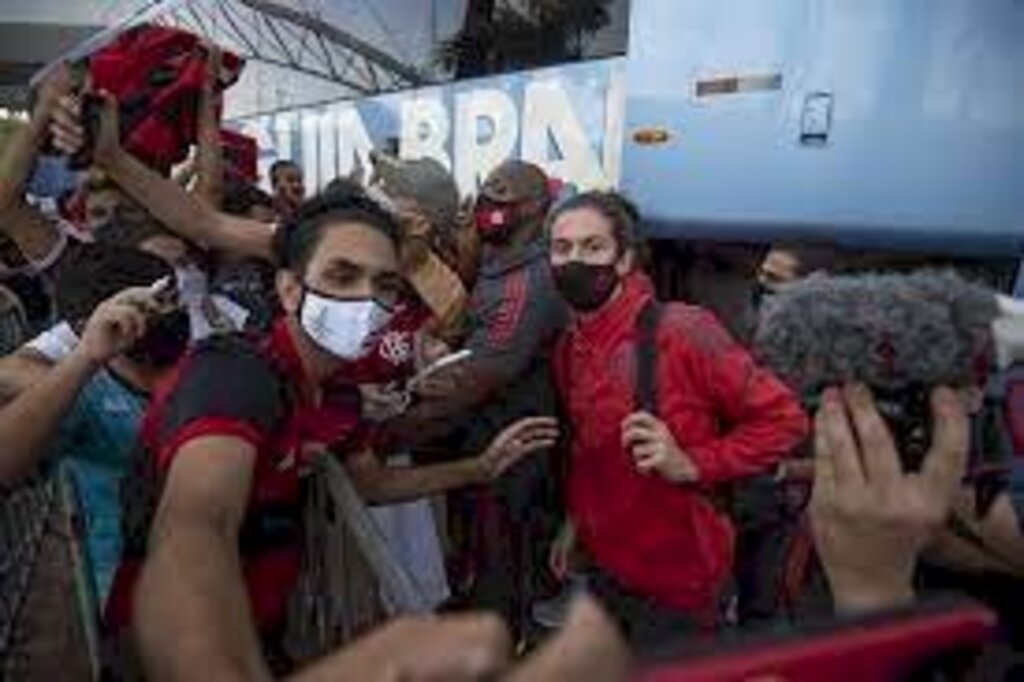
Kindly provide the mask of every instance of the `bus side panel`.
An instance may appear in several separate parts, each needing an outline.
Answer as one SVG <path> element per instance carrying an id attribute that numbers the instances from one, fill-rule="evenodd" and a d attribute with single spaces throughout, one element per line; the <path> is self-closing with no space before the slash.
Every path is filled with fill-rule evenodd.
<path id="1" fill-rule="evenodd" d="M 1024 228 L 1024 3 L 1017 0 L 735 0 L 648 0 L 633 4 L 626 74 L 627 106 L 622 172 L 623 187 L 640 203 L 660 236 L 767 240 L 791 237 L 827 237 L 843 243 L 1005 254 L 1018 248 Z"/>

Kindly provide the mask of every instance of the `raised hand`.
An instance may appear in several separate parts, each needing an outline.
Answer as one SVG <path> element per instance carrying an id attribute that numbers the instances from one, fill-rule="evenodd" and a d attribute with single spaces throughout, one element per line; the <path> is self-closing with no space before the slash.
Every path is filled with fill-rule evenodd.
<path id="1" fill-rule="evenodd" d="M 83 117 L 83 99 L 77 96 L 68 94 L 60 97 L 52 112 L 51 129 L 54 145 L 58 151 L 69 156 L 73 156 L 80 152 L 88 142 L 88 138 Z M 100 105 L 98 109 L 99 123 L 96 136 L 93 142 L 92 156 L 94 161 L 101 164 L 115 157 L 120 150 L 119 121 L 116 101 L 110 93 L 100 92 L 94 96 L 99 98 Z"/>
<path id="2" fill-rule="evenodd" d="M 837 610 L 854 612 L 881 609 L 907 603 L 913 599 L 911 580 L 918 555 L 944 525 L 953 504 L 966 466 L 968 451 L 968 417 L 961 401 L 950 389 L 936 389 L 930 398 L 933 417 L 932 445 L 919 472 L 904 472 L 890 432 L 876 408 L 869 390 L 861 385 L 826 391 L 815 422 L 815 470 L 810 517 L 817 550 L 828 576 Z"/>
<path id="3" fill-rule="evenodd" d="M 485 452 L 477 457 L 476 461 L 480 469 L 480 480 L 492 482 L 527 455 L 553 447 L 559 435 L 557 421 L 550 417 L 530 417 L 516 422 L 505 429 L 494 439 Z"/>
<path id="4" fill-rule="evenodd" d="M 83 353 L 93 362 L 102 364 L 128 349 L 145 334 L 148 317 L 159 313 L 163 307 L 149 287 L 133 287 L 122 291 L 102 303 L 95 309 L 87 322 L 76 351 Z"/>

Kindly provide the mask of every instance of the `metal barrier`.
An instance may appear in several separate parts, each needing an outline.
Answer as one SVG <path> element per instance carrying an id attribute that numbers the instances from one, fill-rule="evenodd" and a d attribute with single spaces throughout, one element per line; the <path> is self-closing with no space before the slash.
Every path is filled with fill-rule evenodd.
<path id="1" fill-rule="evenodd" d="M 54 679 L 83 680 L 97 679 L 99 672 L 99 650 L 96 606 L 87 559 L 81 541 L 81 521 L 77 513 L 77 497 L 71 482 L 58 467 L 45 478 L 33 479 L 13 490 L 0 491 L 0 680 Z"/>

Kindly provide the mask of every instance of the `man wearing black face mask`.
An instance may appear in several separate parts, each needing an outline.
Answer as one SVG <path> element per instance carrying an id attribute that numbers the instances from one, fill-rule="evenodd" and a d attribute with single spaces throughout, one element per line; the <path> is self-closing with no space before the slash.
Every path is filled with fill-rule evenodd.
<path id="1" fill-rule="evenodd" d="M 835 255 L 831 248 L 821 246 L 774 244 L 760 264 L 755 275 L 753 301 L 755 309 L 759 307 L 764 298 L 773 294 L 779 287 L 815 274 L 826 273 L 831 269 L 834 263 Z"/>
<path id="2" fill-rule="evenodd" d="M 568 527 L 563 536 L 579 543 L 596 564 L 589 586 L 617 618 L 631 642 L 647 654 L 717 621 L 720 596 L 731 570 L 734 531 L 729 517 L 716 509 L 712 495 L 715 485 L 767 471 L 805 437 L 808 423 L 794 395 L 779 381 L 757 365 L 708 312 L 685 304 L 656 304 L 651 283 L 636 266 L 637 211 L 617 194 L 590 191 L 563 202 L 549 217 L 550 261 L 558 289 L 574 310 L 573 323 L 561 338 L 553 356 L 554 373 L 571 437 L 567 482 Z M 560 542 L 557 551 L 568 552 L 573 542 Z"/>
<path id="3" fill-rule="evenodd" d="M 184 351 L 188 341 L 188 320 L 150 288 L 161 279 L 173 289 L 172 269 L 153 256 L 119 247 L 84 245 L 69 254 L 56 271 L 57 309 L 80 335 L 80 341 L 65 358 L 50 368 L 42 368 L 29 386 L 0 411 L 0 442 L 4 443 L 0 469 L 0 483 L 12 485 L 39 466 L 55 466 L 73 482 L 83 509 L 86 548 L 93 573 L 93 589 L 102 607 L 109 592 L 121 550 L 118 480 L 126 473 L 150 390 Z"/>
<path id="4" fill-rule="evenodd" d="M 737 595 L 737 614 L 742 626 L 752 626 L 773 622 L 781 607 L 778 586 L 785 570 L 786 554 L 796 525 L 786 490 L 778 485 L 773 472 L 743 481 L 733 492 L 733 506 L 737 523 L 735 584 Z M 772 245 L 755 273 L 752 302 L 755 313 L 759 312 L 766 298 L 772 296 L 782 287 L 810 276 L 826 275 L 834 266 L 836 254 L 833 249 L 823 244 L 779 243 Z"/>

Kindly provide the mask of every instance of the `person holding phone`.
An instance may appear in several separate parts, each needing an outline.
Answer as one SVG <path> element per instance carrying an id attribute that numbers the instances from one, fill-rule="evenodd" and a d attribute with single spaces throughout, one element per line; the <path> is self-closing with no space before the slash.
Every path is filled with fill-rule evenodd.
<path id="1" fill-rule="evenodd" d="M 155 256 L 120 247 L 88 245 L 73 251 L 56 269 L 56 307 L 81 338 L 65 358 L 49 368 L 41 367 L 29 383 L 0 409 L 0 440 L 4 445 L 0 463 L 0 486 L 11 488 L 41 469 L 59 467 L 70 475 L 84 509 L 86 544 L 93 572 L 93 589 L 101 607 L 108 596 L 121 552 L 119 481 L 129 470 L 131 455 L 150 392 L 184 352 L 188 344 L 188 316 L 176 302 L 172 269 Z"/>

